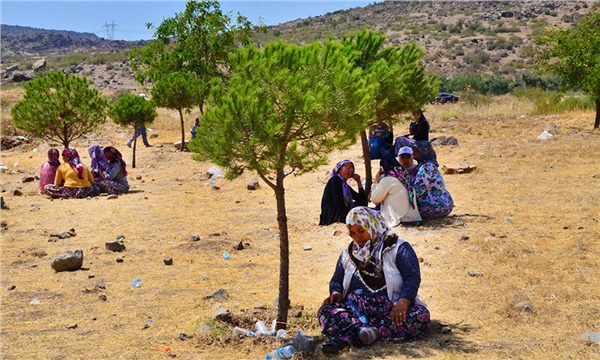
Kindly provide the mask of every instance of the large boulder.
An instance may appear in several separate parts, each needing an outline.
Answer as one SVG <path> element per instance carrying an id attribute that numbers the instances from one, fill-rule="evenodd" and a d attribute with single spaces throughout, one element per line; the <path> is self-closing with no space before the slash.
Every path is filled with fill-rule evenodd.
<path id="1" fill-rule="evenodd" d="M 25 82 L 34 79 L 34 77 L 33 76 L 21 71 L 15 71 L 11 73 L 7 79 L 7 81 L 14 82 Z"/>
<path id="2" fill-rule="evenodd" d="M 77 270 L 81 268 L 83 263 L 83 251 L 79 249 L 74 251 L 65 251 L 52 261 L 51 266 L 56 272 L 69 271 L 73 271 Z"/>
<path id="3" fill-rule="evenodd" d="M 44 58 L 42 59 L 40 59 L 34 62 L 32 66 L 32 70 L 36 71 L 41 71 L 45 69 L 46 67 L 46 59 Z"/>

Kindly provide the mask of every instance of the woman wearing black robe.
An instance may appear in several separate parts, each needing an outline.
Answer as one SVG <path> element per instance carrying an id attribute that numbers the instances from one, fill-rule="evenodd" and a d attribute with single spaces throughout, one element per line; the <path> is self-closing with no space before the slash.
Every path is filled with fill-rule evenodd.
<path id="1" fill-rule="evenodd" d="M 361 182 L 360 176 L 354 172 L 354 164 L 349 160 L 341 160 L 334 168 L 331 173 L 331 177 L 324 190 L 321 205 L 321 212 L 319 225 L 329 225 L 336 222 L 344 223 L 348 213 L 354 206 L 367 206 L 367 196 Z M 357 193 L 346 183 L 351 177 L 357 182 L 359 190 Z"/>

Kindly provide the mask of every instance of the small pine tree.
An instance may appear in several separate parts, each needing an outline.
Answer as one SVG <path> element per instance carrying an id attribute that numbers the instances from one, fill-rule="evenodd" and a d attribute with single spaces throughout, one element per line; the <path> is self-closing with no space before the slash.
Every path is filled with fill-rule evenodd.
<path id="1" fill-rule="evenodd" d="M 105 121 L 108 107 L 107 101 L 101 98 L 98 90 L 90 88 L 91 82 L 84 78 L 60 72 L 50 72 L 42 77 L 33 80 L 25 84 L 25 94 L 24 99 L 15 105 L 11 110 L 14 126 L 46 140 L 61 142 L 66 149 L 71 142 L 94 130 Z"/>

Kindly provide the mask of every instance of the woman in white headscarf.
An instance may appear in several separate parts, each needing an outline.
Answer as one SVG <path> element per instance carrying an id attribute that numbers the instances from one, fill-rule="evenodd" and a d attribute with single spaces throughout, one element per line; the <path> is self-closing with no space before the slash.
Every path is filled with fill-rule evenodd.
<path id="1" fill-rule="evenodd" d="M 329 294 L 318 311 L 319 321 L 325 335 L 329 337 L 320 347 L 325 354 L 335 354 L 349 346 L 359 346 L 369 345 L 378 339 L 387 340 L 404 340 L 413 338 L 423 333 L 431 319 L 425 304 L 421 302 L 417 294 L 421 279 L 420 274 L 419 261 L 411 245 L 392 231 L 377 211 L 366 207 L 354 207 L 347 215 L 346 222 L 352 241 L 339 257 L 335 272 L 330 282 Z"/>

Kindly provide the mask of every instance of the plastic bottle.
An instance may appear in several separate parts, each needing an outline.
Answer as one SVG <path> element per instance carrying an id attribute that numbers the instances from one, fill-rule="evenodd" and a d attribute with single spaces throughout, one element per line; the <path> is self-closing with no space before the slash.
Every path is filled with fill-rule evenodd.
<path id="1" fill-rule="evenodd" d="M 235 335 L 240 335 L 249 336 L 247 335 L 249 331 L 243 328 L 236 326 L 235 328 L 234 326 L 233 333 Z"/>
<path id="2" fill-rule="evenodd" d="M 277 349 L 276 349 L 272 351 L 268 354 L 266 356 L 266 360 L 291 359 L 294 355 L 294 349 L 292 345 L 287 345 Z"/>
<path id="3" fill-rule="evenodd" d="M 347 303 L 350 308 L 354 314 L 354 316 L 358 318 L 363 324 L 368 324 L 369 321 L 367 317 L 362 313 L 360 311 L 356 305 L 357 304 L 354 304 L 352 300 L 349 300 L 348 303 Z"/>
<path id="4" fill-rule="evenodd" d="M 270 334 L 270 333 L 263 321 L 257 321 L 255 325 L 256 333 L 259 334 Z"/>
<path id="5" fill-rule="evenodd" d="M 277 331 L 276 328 L 276 320 L 275 318 L 272 322 L 271 327 L 271 332 L 270 332 L 272 336 L 275 336 Z"/>
<path id="6" fill-rule="evenodd" d="M 225 260 L 230 260 L 231 258 L 231 256 L 226 252 L 225 251 L 222 255 L 222 258 Z"/>
<path id="7" fill-rule="evenodd" d="M 209 182 L 211 186 L 215 185 L 216 180 L 216 176 L 214 175 L 210 178 L 210 182 Z"/>
<path id="8" fill-rule="evenodd" d="M 140 278 L 134 278 L 131 283 L 131 286 L 135 288 L 138 288 L 142 286 L 142 279 Z"/>
<path id="9" fill-rule="evenodd" d="M 278 329 L 275 335 L 278 338 L 285 339 L 287 338 L 287 334 L 286 330 L 282 329 Z"/>

